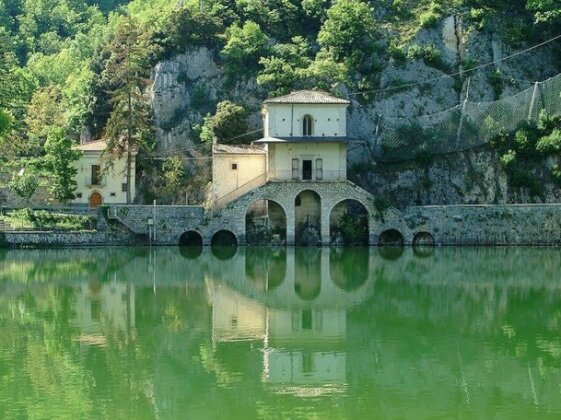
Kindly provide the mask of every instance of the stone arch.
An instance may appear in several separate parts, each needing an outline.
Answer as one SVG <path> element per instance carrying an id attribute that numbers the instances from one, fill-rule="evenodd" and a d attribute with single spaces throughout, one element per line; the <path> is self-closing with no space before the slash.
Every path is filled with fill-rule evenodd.
<path id="1" fill-rule="evenodd" d="M 295 231 L 295 240 L 297 245 L 321 245 L 321 197 L 317 192 L 310 189 L 306 189 L 299 192 L 294 199 Z"/>
<path id="2" fill-rule="evenodd" d="M 404 238 L 402 233 L 398 230 L 394 228 L 390 228 L 385 230 L 381 232 L 378 238 L 379 253 L 381 257 L 387 260 L 395 260 L 401 257 L 404 251 Z"/>
<path id="3" fill-rule="evenodd" d="M 211 242 L 212 252 L 215 257 L 222 260 L 227 260 L 231 258 L 236 254 L 238 241 L 236 235 L 232 231 L 226 230 L 218 230 L 212 237 Z"/>
<path id="4" fill-rule="evenodd" d="M 434 236 L 430 232 L 424 231 L 420 231 L 415 234 L 412 241 L 413 251 L 414 254 L 419 257 L 427 257 L 431 256 L 434 252 L 435 244 L 436 242 Z"/>
<path id="5" fill-rule="evenodd" d="M 386 246 L 403 247 L 405 242 L 403 234 L 398 230 L 394 228 L 390 228 L 385 230 L 381 232 L 378 238 L 378 246 Z"/>
<path id="6" fill-rule="evenodd" d="M 247 206 L 245 215 L 246 237 L 246 241 L 248 245 L 259 245 L 282 244 L 286 243 L 287 225 L 287 213 L 283 205 L 276 201 L 266 198 L 262 198 L 252 202 Z"/>
<path id="7" fill-rule="evenodd" d="M 415 246 L 434 246 L 435 244 L 435 239 L 433 235 L 429 232 L 425 231 L 420 231 L 416 233 L 415 234 L 412 241 L 412 245 Z"/>
<path id="8" fill-rule="evenodd" d="M 330 239 L 332 244 L 343 245 L 369 245 L 369 213 L 367 207 L 360 201 L 353 198 L 346 198 L 335 204 L 331 209 L 329 221 L 330 225 Z"/>
<path id="9" fill-rule="evenodd" d="M 211 246 L 237 246 L 238 242 L 237 237 L 233 232 L 229 230 L 224 229 L 218 231 L 213 234 L 211 241 Z"/>
<path id="10" fill-rule="evenodd" d="M 203 247 L 203 239 L 201 234 L 197 231 L 193 230 L 190 230 L 185 232 L 180 236 L 179 241 L 179 246 L 185 247 L 186 246 L 199 247 Z"/>
<path id="11" fill-rule="evenodd" d="M 275 248 L 275 249 L 260 247 L 248 247 L 246 250 L 245 270 L 247 278 L 250 284 L 259 290 L 264 291 L 268 291 L 273 290 L 282 284 L 285 280 L 287 269 L 287 253 L 286 248 Z"/>
<path id="12" fill-rule="evenodd" d="M 331 248 L 329 256 L 330 277 L 332 282 L 340 288 L 347 291 L 351 291 L 356 290 L 366 283 L 369 273 L 369 249 L 365 247 L 363 248 Z"/>
<path id="13" fill-rule="evenodd" d="M 199 257 L 202 253 L 203 249 L 203 239 L 200 233 L 196 231 L 192 230 L 191 231 L 187 231 L 182 234 L 179 239 L 180 254 L 185 258 L 190 259 L 195 259 Z"/>

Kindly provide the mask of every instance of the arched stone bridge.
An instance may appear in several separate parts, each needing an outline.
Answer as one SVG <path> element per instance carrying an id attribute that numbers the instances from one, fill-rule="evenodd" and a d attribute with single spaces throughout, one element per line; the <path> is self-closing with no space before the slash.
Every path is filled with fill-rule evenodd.
<path id="1" fill-rule="evenodd" d="M 246 216 L 251 206 L 257 201 L 266 200 L 278 204 L 284 212 L 286 219 L 286 245 L 294 245 L 296 233 L 296 210 L 295 201 L 297 196 L 304 191 L 311 191 L 319 196 L 321 239 L 322 244 L 326 245 L 330 244 L 330 220 L 333 209 L 340 203 L 347 200 L 352 200 L 362 204 L 367 213 L 369 238 L 368 243 L 373 245 L 378 244 L 380 234 L 385 230 L 396 229 L 402 234 L 405 244 L 411 243 L 414 233 L 409 229 L 401 212 L 392 208 L 384 209 L 376 209 L 374 196 L 363 189 L 348 181 L 344 182 L 323 182 L 270 182 L 249 192 L 218 210 L 211 211 L 197 230 L 201 235 L 205 245 L 211 244 L 213 235 L 220 231 L 228 231 L 233 233 L 236 237 L 238 244 L 242 245 L 246 243 Z"/>

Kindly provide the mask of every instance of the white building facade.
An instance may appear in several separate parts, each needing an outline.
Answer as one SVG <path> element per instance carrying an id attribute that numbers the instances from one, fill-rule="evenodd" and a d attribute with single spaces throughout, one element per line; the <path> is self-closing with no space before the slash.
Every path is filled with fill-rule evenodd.
<path id="1" fill-rule="evenodd" d="M 77 170 L 76 180 L 77 186 L 75 193 L 75 199 L 71 200 L 71 204 L 84 205 L 94 208 L 104 204 L 123 204 L 127 202 L 126 156 L 112 158 L 112 166 L 107 166 L 110 158 L 105 152 L 107 146 L 105 141 L 101 140 L 82 144 L 75 148 L 83 152 L 82 157 L 74 163 Z M 131 173 L 131 197 L 134 199 L 136 192 L 135 178 L 136 174 L 136 151 L 132 153 Z"/>
<path id="2" fill-rule="evenodd" d="M 266 100 L 262 108 L 264 137 L 254 142 L 252 147 L 228 152 L 229 145 L 216 145 L 213 155 L 213 206 L 219 207 L 268 182 L 294 182 L 319 181 L 334 182 L 346 180 L 347 154 L 347 145 L 350 140 L 347 135 L 346 110 L 350 102 L 321 91 L 305 90 Z"/>

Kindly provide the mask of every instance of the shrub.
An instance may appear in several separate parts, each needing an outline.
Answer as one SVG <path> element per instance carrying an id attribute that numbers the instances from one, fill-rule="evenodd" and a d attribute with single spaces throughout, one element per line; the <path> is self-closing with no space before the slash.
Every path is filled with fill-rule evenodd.
<path id="1" fill-rule="evenodd" d="M 445 72 L 449 70 L 448 66 L 446 64 L 442 59 L 440 51 L 432 44 L 423 45 L 413 44 L 408 49 L 407 54 L 407 58 L 411 59 L 422 60 L 428 65 L 435 68 Z"/>
<path id="2" fill-rule="evenodd" d="M 506 169 L 514 167 L 516 163 L 516 152 L 512 150 L 509 150 L 508 152 L 500 157 L 500 162 L 502 167 Z"/>
<path id="3" fill-rule="evenodd" d="M 442 10 L 440 5 L 434 2 L 431 2 L 429 9 L 419 15 L 419 22 L 422 28 L 426 28 L 435 26 L 438 21 L 441 17 Z"/>
<path id="4" fill-rule="evenodd" d="M 561 130 L 556 128 L 548 135 L 541 137 L 538 141 L 536 147 L 537 151 L 543 154 L 550 154 L 557 153 L 561 151 Z"/>
<path id="5" fill-rule="evenodd" d="M 561 167 L 557 164 L 555 164 L 551 169 L 551 175 L 553 183 L 557 186 L 561 188 Z"/>

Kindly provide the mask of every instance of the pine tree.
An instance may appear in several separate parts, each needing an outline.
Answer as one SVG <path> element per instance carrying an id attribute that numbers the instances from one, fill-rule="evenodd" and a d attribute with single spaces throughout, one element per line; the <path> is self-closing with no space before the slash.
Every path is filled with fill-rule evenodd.
<path id="1" fill-rule="evenodd" d="M 148 151 L 148 143 L 152 137 L 151 114 L 146 89 L 149 84 L 149 60 L 151 52 L 147 38 L 133 22 L 130 17 L 125 17 L 122 25 L 117 28 L 110 45 L 111 55 L 106 65 L 105 76 L 111 88 L 109 93 L 112 109 L 106 127 L 106 134 L 108 158 L 108 168 L 110 168 L 115 158 L 121 158 L 126 154 L 126 163 L 127 203 L 132 203 L 131 190 L 132 156 L 135 151 Z"/>

